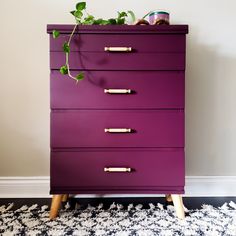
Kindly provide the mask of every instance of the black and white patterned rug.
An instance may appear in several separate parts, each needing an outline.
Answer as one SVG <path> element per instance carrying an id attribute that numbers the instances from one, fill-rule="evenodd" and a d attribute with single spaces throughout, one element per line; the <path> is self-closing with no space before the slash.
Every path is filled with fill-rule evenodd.
<path id="1" fill-rule="evenodd" d="M 215 236 L 236 236 L 236 203 L 232 202 L 226 203 L 221 207 L 216 208 L 210 205 L 203 205 L 201 209 L 188 211 L 188 215 L 184 220 L 180 220 L 176 217 L 174 207 L 170 205 L 165 209 L 161 204 L 154 205 L 149 203 L 149 209 L 143 209 L 141 204 L 135 206 L 132 204 L 124 208 L 122 205 L 113 203 L 109 209 L 104 209 L 101 203 L 98 207 L 89 206 L 85 209 L 70 210 L 68 207 L 60 212 L 60 216 L 53 221 L 48 218 L 49 212 L 47 206 L 38 207 L 37 204 L 29 207 L 24 206 L 16 210 L 11 210 L 13 203 L 6 206 L 0 206 L 0 235 L 6 236 L 11 235 L 43 235 L 47 236 L 52 235 L 76 235 L 80 236 L 95 235 L 101 236 L 106 235 L 126 236 L 130 235 L 145 236 L 150 236 L 154 235 L 163 236 L 181 235 L 194 236 L 198 235 Z"/>

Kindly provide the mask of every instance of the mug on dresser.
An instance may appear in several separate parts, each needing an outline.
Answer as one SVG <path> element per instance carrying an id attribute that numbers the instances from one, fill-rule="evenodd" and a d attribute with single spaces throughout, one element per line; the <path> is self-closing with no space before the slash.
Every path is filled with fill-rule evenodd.
<path id="1" fill-rule="evenodd" d="M 158 24 L 156 25 L 165 24 L 169 24 L 169 13 L 167 11 L 157 10 L 158 11 L 154 11 L 150 12 L 149 17 L 149 23 L 152 25 Z"/>

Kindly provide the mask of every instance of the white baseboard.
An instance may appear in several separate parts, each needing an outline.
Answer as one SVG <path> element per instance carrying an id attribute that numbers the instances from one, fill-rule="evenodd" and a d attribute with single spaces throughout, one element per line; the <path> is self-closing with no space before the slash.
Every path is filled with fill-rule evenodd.
<path id="1" fill-rule="evenodd" d="M 221 197 L 232 196 L 236 197 L 236 176 L 186 176 L 185 196 L 188 197 Z M 49 198 L 49 177 L 0 177 L 0 198 Z M 114 194 L 102 196 L 105 197 L 146 197 L 161 196 L 159 195 L 135 194 L 132 195 L 124 194 Z M 87 195 L 78 195 L 81 197 L 97 197 L 98 195 L 91 194 Z"/>
<path id="2" fill-rule="evenodd" d="M 50 197 L 49 192 L 49 177 L 44 176 L 46 177 L 0 177 L 0 198 L 46 198 Z"/>
<path id="3" fill-rule="evenodd" d="M 229 196 L 232 197 L 236 197 L 236 176 L 187 176 L 186 179 L 185 192 L 185 196 L 194 197 L 200 196 L 211 197 L 225 197 Z"/>

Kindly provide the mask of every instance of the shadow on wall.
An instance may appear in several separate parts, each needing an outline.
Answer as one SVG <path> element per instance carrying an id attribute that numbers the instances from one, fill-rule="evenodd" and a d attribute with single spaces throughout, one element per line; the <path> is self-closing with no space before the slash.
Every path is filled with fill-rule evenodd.
<path id="1" fill-rule="evenodd" d="M 236 117 L 236 81 L 235 83 L 236 58 L 231 58 L 224 55 L 221 51 L 221 45 L 204 45 L 194 41 L 194 37 L 188 39 L 187 54 L 186 87 L 186 175 L 236 175 L 235 165 L 236 141 L 236 127 L 235 123 Z"/>

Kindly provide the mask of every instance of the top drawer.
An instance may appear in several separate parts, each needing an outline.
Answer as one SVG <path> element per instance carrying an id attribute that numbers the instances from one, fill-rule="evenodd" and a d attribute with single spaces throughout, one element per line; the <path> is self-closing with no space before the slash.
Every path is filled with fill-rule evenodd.
<path id="1" fill-rule="evenodd" d="M 75 34 L 71 42 L 71 51 L 92 52 L 104 52 L 104 47 L 131 47 L 133 52 L 158 52 L 162 53 L 165 52 L 169 53 L 174 52 L 185 52 L 185 35 L 175 34 Z M 69 34 L 62 34 L 59 38 L 55 39 L 52 38 L 52 34 L 50 37 L 50 52 L 58 52 L 62 51 L 62 45 L 69 40 Z"/>
<path id="2" fill-rule="evenodd" d="M 69 59 L 70 63 L 70 68 L 73 70 L 129 70 L 185 70 L 185 56 L 186 34 L 188 30 L 187 26 L 180 26 L 176 25 L 166 26 L 129 26 L 125 25 L 119 26 L 113 26 L 79 26 L 78 30 L 76 30 L 71 42 L 71 51 Z M 53 39 L 51 34 L 50 37 L 50 63 L 51 69 L 58 69 L 65 64 L 65 56 L 62 49 L 62 45 L 66 42 L 74 26 L 52 26 L 48 26 L 48 32 L 51 33 L 53 28 L 61 31 L 61 36 L 57 39 Z M 129 49 L 128 52 L 120 50 L 120 48 Z M 110 49 L 110 51 L 105 49 Z"/>
<path id="3" fill-rule="evenodd" d="M 135 49 L 140 52 L 185 52 L 185 36 L 188 32 L 188 25 L 150 25 L 146 26 L 138 25 L 79 25 L 75 31 L 74 37 L 71 42 L 71 51 L 79 51 L 102 52 L 104 47 L 119 46 L 129 46 L 131 43 Z M 47 25 L 47 31 L 50 35 L 50 51 L 61 51 L 63 42 L 68 41 L 69 36 L 74 29 L 74 25 Z M 53 30 L 60 30 L 61 35 L 58 39 L 54 40 L 51 35 Z"/>

